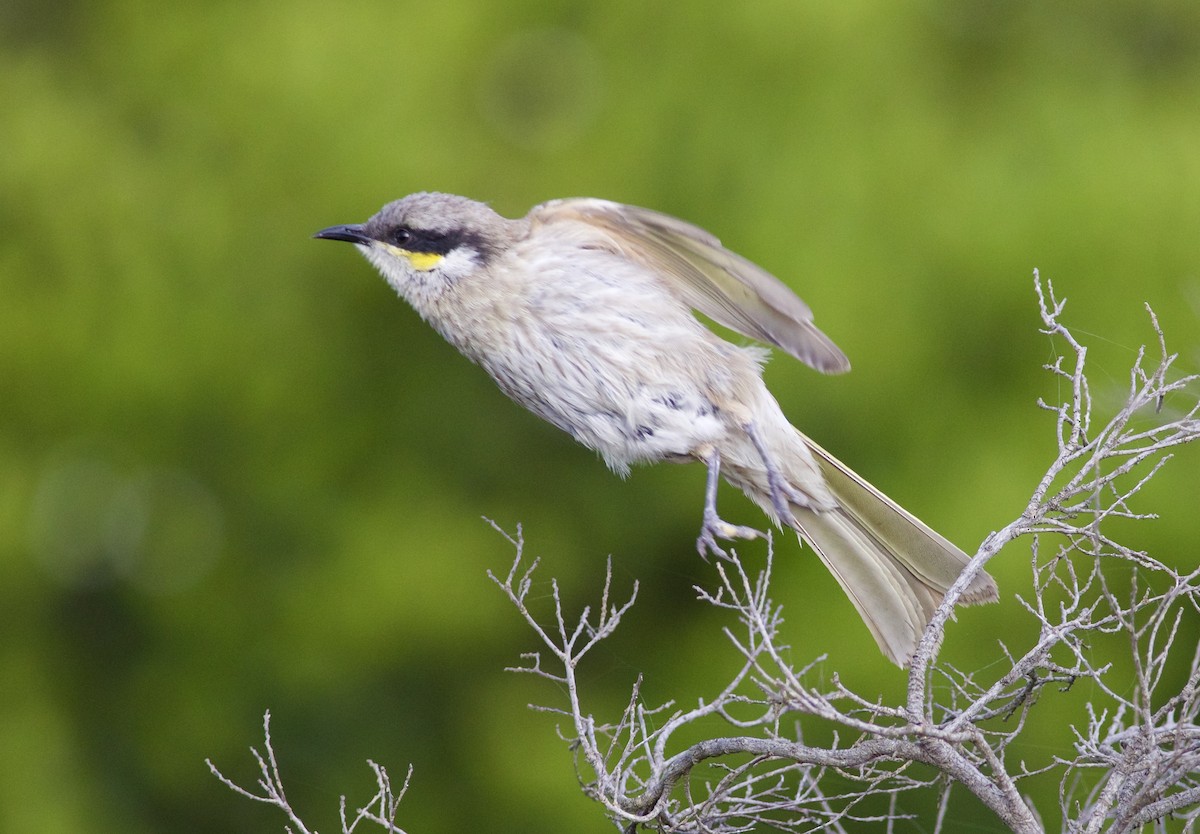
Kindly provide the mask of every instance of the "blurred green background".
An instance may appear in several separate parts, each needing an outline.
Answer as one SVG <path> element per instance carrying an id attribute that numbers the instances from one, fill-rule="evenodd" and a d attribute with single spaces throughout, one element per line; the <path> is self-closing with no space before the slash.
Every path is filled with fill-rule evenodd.
<path id="1" fill-rule="evenodd" d="M 714 695 L 737 660 L 718 632 L 726 621 L 694 600 L 691 586 L 714 578 L 694 552 L 704 475 L 700 468 L 660 466 L 617 480 L 589 453 L 517 408 L 416 318 L 352 249 L 309 239 L 319 227 L 364 220 L 386 201 L 420 189 L 465 193 L 515 217 L 546 198 L 589 195 L 649 206 L 699 223 L 794 286 L 856 366 L 848 377 L 824 378 L 785 358 L 767 368 L 768 382 L 795 423 L 967 550 L 1019 512 L 1053 452 L 1052 421 L 1034 402 L 1061 393 L 1040 367 L 1055 351 L 1039 333 L 1031 270 L 1038 267 L 1070 301 L 1066 319 L 1091 345 L 1096 398 L 1107 406 L 1119 395 L 1137 346 L 1152 337 L 1141 303 L 1153 304 L 1185 371 L 1200 365 L 1200 6 L 1190 0 L 1039 3 L 991 0 L 703 2 L 204 2 L 8 2 L 0 8 L 0 829 L 11 832 L 278 831 L 282 817 L 228 793 L 205 770 L 205 756 L 248 782 L 263 710 L 270 707 L 290 798 L 316 828 L 335 830 L 337 795 L 361 802 L 372 790 L 366 757 L 416 774 L 399 819 L 410 833 L 609 831 L 598 809 L 582 797 L 552 718 L 525 709 L 561 697 L 549 683 L 503 672 L 534 639 L 484 574 L 506 569 L 513 551 L 480 517 L 525 527 L 530 555 L 544 557 L 542 597 L 555 574 L 572 606 L 592 601 L 611 553 L 619 590 L 641 580 L 640 600 L 621 632 L 585 669 L 595 709 L 613 715 L 639 672 L 649 701 Z M 823 652 L 854 686 L 894 697 L 901 685 L 830 578 L 784 537 L 776 586 L 799 662 Z M 1170 561 L 1195 562 L 1197 455 L 1184 453 L 1142 497 L 1162 518 L 1129 534 Z M 997 661 L 996 635 L 1029 635 L 1013 595 L 1028 589 L 1028 547 L 999 560 L 1003 604 L 961 616 L 946 645 L 949 658 L 970 669 Z M 1051 721 L 1028 753 L 1032 763 L 1069 737 Z M 730 520 L 760 524 L 756 511 L 732 492 L 721 497 Z M 966 799 L 954 806 L 976 831 L 998 826 Z M 1045 712 L 1078 707 L 1086 692 L 1046 695 Z"/>

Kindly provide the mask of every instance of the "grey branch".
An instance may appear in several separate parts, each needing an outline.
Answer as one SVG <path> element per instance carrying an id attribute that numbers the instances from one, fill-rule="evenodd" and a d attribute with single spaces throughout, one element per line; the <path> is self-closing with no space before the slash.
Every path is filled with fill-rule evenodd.
<path id="1" fill-rule="evenodd" d="M 939 804 L 933 831 L 943 831 L 952 788 L 967 789 L 1015 833 L 1045 832 L 1042 815 L 1028 804 L 1020 786 L 1026 779 L 1058 779 L 1063 832 L 1127 832 L 1172 816 L 1190 823 L 1200 817 L 1200 648 L 1185 646 L 1180 634 L 1193 633 L 1200 614 L 1200 569 L 1181 572 L 1155 556 L 1123 546 L 1110 534 L 1110 520 L 1154 517 L 1134 508 L 1136 497 L 1177 448 L 1200 437 L 1195 375 L 1177 375 L 1156 315 L 1148 308 L 1157 359 L 1140 350 L 1133 361 L 1123 405 L 1104 421 L 1097 416 L 1085 370 L 1087 350 L 1061 321 L 1065 303 L 1034 273 L 1043 332 L 1066 351 L 1045 369 L 1066 383 L 1064 401 L 1038 404 L 1053 415 L 1058 450 L 1020 516 L 987 537 L 933 618 L 912 660 L 904 700 L 893 704 L 856 693 L 839 681 L 817 685 L 821 656 L 797 668 L 783 636 L 784 609 L 770 597 L 773 541 L 767 538 L 764 568 L 750 572 L 734 550 L 715 562 L 715 588 L 697 588 L 698 599 L 732 616 L 723 634 L 743 663 L 735 675 L 692 709 L 643 703 L 640 677 L 622 714 L 605 721 L 589 712 L 576 672 L 587 653 L 616 629 L 636 598 L 636 583 L 623 603 L 611 602 L 613 579 L 609 564 L 598 605 L 569 617 L 553 580 L 549 616 L 530 610 L 530 591 L 538 561 L 526 561 L 522 533 L 508 537 L 517 554 L 505 578 L 492 576 L 541 643 L 518 670 L 553 680 L 565 693 L 566 704 L 537 707 L 567 720 L 560 732 L 575 750 L 583 791 L 602 805 L 615 824 L 630 831 L 645 823 L 669 832 L 734 832 L 766 827 L 792 831 L 832 830 L 874 822 L 890 832 L 898 818 L 896 797 L 908 791 L 932 790 Z M 957 601 L 978 571 L 1022 536 L 1030 540 L 1030 584 L 1011 603 L 1037 624 L 1038 635 L 1028 646 L 999 645 L 1006 662 L 969 674 L 942 662 L 939 651 Z M 1093 694 L 1087 722 L 1074 728 L 1075 744 L 1041 763 L 1011 762 L 1008 754 L 1042 695 L 1086 680 Z M 1094 637 L 1123 634 L 1126 649 L 1107 658 L 1089 645 Z M 821 747 L 804 743 L 802 727 L 833 727 L 835 743 Z M 1183 655 L 1192 670 L 1182 689 L 1166 691 L 1167 669 L 1178 669 Z M 706 739 L 680 747 L 672 742 L 683 728 Z M 886 811 L 867 810 L 867 797 L 887 798 Z"/>
<path id="2" fill-rule="evenodd" d="M 283 812 L 289 823 L 284 830 L 290 834 L 317 834 L 316 830 L 308 827 L 287 800 L 270 732 L 270 712 L 266 711 L 263 718 L 264 745 L 265 755 L 252 746 L 251 752 L 259 768 L 260 776 L 256 783 L 257 791 L 243 787 L 222 773 L 211 760 L 206 760 L 209 769 L 226 787 L 247 798 L 277 807 Z M 348 812 L 346 797 L 342 796 L 339 802 L 339 816 L 342 834 L 353 834 L 363 822 L 377 826 L 390 834 L 406 834 L 395 822 L 399 804 L 408 788 L 412 773 L 411 765 L 398 792 L 393 790 L 390 778 L 385 768 L 372 761 L 367 761 L 376 779 L 376 793 L 365 805 L 356 809 L 352 814 Z"/>
<path id="3" fill-rule="evenodd" d="M 533 707 L 560 718 L 559 733 L 574 752 L 582 789 L 626 832 L 645 824 L 669 833 L 722 834 L 767 828 L 789 831 L 856 831 L 873 822 L 890 834 L 901 819 L 900 796 L 926 790 L 936 797 L 935 834 L 945 830 L 952 791 L 967 790 L 1014 833 L 1043 834 L 1044 815 L 1029 805 L 1021 786 L 1034 780 L 1057 780 L 1061 831 L 1084 834 L 1133 832 L 1174 818 L 1188 832 L 1200 817 L 1200 648 L 1183 639 L 1200 625 L 1200 567 L 1180 570 L 1157 556 L 1124 546 L 1113 535 L 1111 521 L 1153 518 L 1135 506 L 1137 497 L 1177 448 L 1200 438 L 1197 376 L 1177 374 L 1156 316 L 1148 307 L 1155 359 L 1141 348 L 1132 363 L 1122 405 L 1106 419 L 1097 416 L 1086 368 L 1087 349 L 1060 320 L 1066 303 L 1034 273 L 1043 333 L 1065 352 L 1044 368 L 1065 384 L 1063 402 L 1037 404 L 1053 416 L 1057 453 L 1019 516 L 988 536 L 939 606 L 911 661 L 904 698 L 895 704 L 857 693 L 833 676 L 823 679 L 824 656 L 795 666 L 799 650 L 784 642 L 785 610 L 770 595 L 774 540 L 767 536 L 762 569 L 750 571 L 733 549 L 716 560 L 714 587 L 696 589 L 698 599 L 731 617 L 722 634 L 741 663 L 735 674 L 693 707 L 644 703 L 640 675 L 632 684 L 626 707 L 608 720 L 594 716 L 576 673 L 593 648 L 613 634 L 637 599 L 637 583 L 617 602 L 610 559 L 597 603 L 569 615 L 556 581 L 549 580 L 550 599 L 531 594 L 539 561 L 526 559 L 523 533 L 504 534 L 516 554 L 505 576 L 489 575 L 531 629 L 539 645 L 513 670 L 552 681 L 564 702 Z M 1024 646 L 997 641 L 1004 661 L 973 672 L 956 669 L 939 656 L 957 601 L 979 571 L 1021 537 L 1029 541 L 1030 582 L 1008 604 L 1036 624 L 1037 637 Z M 1089 694 L 1086 720 L 1072 725 L 1074 744 L 1033 764 L 1008 753 L 1042 699 L 1083 682 Z M 265 754 L 251 748 L 260 772 L 256 791 L 236 784 L 209 762 L 210 769 L 231 791 L 281 809 L 295 833 L 310 834 L 286 798 L 271 739 L 269 713 L 264 716 Z M 401 834 L 394 817 L 409 780 L 394 794 L 385 769 L 371 762 L 378 791 L 352 815 L 341 800 L 342 834 L 350 834 L 364 822 Z M 805 727 L 821 727 L 833 741 L 821 747 L 804 742 Z M 680 735 L 704 740 L 680 745 Z"/>

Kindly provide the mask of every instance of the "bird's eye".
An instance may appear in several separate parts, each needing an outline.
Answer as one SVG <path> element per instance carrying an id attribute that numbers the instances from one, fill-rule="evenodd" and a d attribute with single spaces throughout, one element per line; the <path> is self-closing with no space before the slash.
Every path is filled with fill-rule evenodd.
<path id="1" fill-rule="evenodd" d="M 404 246 L 413 240 L 413 234 L 411 230 L 403 227 L 398 227 L 392 231 L 392 238 L 394 243 L 399 246 Z"/>

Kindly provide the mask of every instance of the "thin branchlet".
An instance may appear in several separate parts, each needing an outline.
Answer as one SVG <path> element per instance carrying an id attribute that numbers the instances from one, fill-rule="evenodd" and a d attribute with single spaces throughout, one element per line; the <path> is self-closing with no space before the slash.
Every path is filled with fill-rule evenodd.
<path id="1" fill-rule="evenodd" d="M 905 693 L 896 702 L 855 692 L 818 655 L 807 662 L 785 636 L 785 609 L 771 595 L 774 541 L 768 536 L 761 567 L 751 570 L 734 549 L 715 559 L 712 585 L 696 588 L 697 599 L 730 617 L 721 631 L 738 665 L 733 675 L 691 706 L 645 703 L 642 674 L 635 677 L 625 707 L 609 721 L 593 714 L 578 669 L 595 646 L 612 635 L 637 599 L 637 582 L 624 593 L 615 588 L 610 558 L 596 604 L 571 613 L 556 580 L 534 584 L 540 561 L 528 558 L 522 528 L 511 534 L 489 521 L 516 552 L 504 576 L 488 574 L 530 628 L 537 644 L 514 670 L 551 681 L 562 701 L 532 708 L 556 716 L 558 733 L 572 751 L 583 792 L 602 806 L 616 827 L 632 834 L 640 825 L 683 834 L 719 834 L 768 829 L 795 832 L 895 831 L 908 818 L 906 795 L 928 791 L 934 803 L 933 832 L 953 830 L 951 796 L 971 795 L 1014 833 L 1042 834 L 1052 810 L 1063 832 L 1134 832 L 1172 817 L 1187 832 L 1200 821 L 1200 649 L 1184 639 L 1200 628 L 1200 568 L 1178 570 L 1161 557 L 1123 545 L 1111 521 L 1142 521 L 1155 516 L 1137 505 L 1143 490 L 1178 448 L 1200 438 L 1197 376 L 1177 374 L 1157 317 L 1146 307 L 1155 343 L 1135 353 L 1122 403 L 1109 415 L 1099 415 L 1086 370 L 1087 349 L 1062 321 L 1066 301 L 1034 273 L 1042 331 L 1060 353 L 1044 369 L 1061 383 L 1062 401 L 1037 403 L 1053 416 L 1056 453 L 1019 516 L 989 535 L 938 607 L 910 662 Z M 1029 618 L 1033 637 L 996 640 L 996 660 L 980 670 L 962 671 L 941 658 L 941 646 L 958 601 L 989 562 L 1019 539 L 1029 542 L 1029 584 L 1008 597 L 1012 615 Z M 1041 704 L 1077 686 L 1088 694 L 1083 716 L 1071 724 L 1071 745 L 1032 761 L 1018 743 Z M 256 791 L 242 788 L 209 764 L 216 776 L 236 793 L 283 809 L 292 831 L 308 833 L 284 794 L 266 715 L 264 755 L 252 750 L 261 774 Z M 396 833 L 396 807 L 409 782 L 394 794 L 385 771 L 372 763 L 378 789 L 372 801 L 352 815 L 342 802 L 343 834 L 366 822 Z M 1025 789 L 1043 779 L 1057 786 L 1058 809 L 1031 808 Z M 822 744 L 806 742 L 804 728 L 821 728 Z"/>
<path id="2" fill-rule="evenodd" d="M 1200 788 L 1200 648 L 1188 654 L 1192 672 L 1181 689 L 1166 689 L 1183 651 L 1181 635 L 1200 618 L 1200 570 L 1182 574 L 1155 557 L 1120 544 L 1108 522 L 1154 518 L 1134 502 L 1177 448 L 1200 437 L 1199 404 L 1163 417 L 1165 404 L 1195 394 L 1197 377 L 1175 375 L 1158 318 L 1147 307 L 1159 359 L 1151 364 L 1145 348 L 1135 354 L 1124 403 L 1105 419 L 1098 416 L 1086 372 L 1087 349 L 1061 321 L 1065 305 L 1048 282 L 1035 278 L 1043 334 L 1066 350 L 1044 367 L 1065 383 L 1063 402 L 1038 404 L 1053 414 L 1057 455 L 1039 480 L 1022 514 L 987 537 L 934 616 L 911 661 L 905 697 L 898 704 L 857 693 L 825 669 L 825 657 L 797 665 L 784 635 L 784 608 L 770 597 L 773 541 L 767 538 L 763 567 L 750 571 L 734 549 L 714 562 L 714 586 L 696 588 L 698 599 L 734 618 L 722 631 L 741 665 L 715 695 L 690 709 L 641 705 L 641 676 L 623 713 L 608 724 L 583 711 L 575 670 L 595 640 L 612 633 L 634 600 L 612 607 L 612 569 L 605 571 L 599 621 L 586 609 L 569 625 L 554 587 L 555 612 L 550 629 L 542 627 L 512 580 L 500 584 L 563 672 L 524 668 L 566 685 L 569 707 L 562 710 L 579 732 L 566 734 L 579 751 L 583 792 L 602 804 L 616 825 L 628 832 L 642 824 L 671 832 L 731 833 L 767 827 L 787 831 L 839 830 L 872 822 L 890 832 L 901 818 L 899 796 L 926 789 L 936 795 L 935 831 L 946 830 L 952 786 L 974 795 L 1014 832 L 1043 832 L 1045 823 L 1019 787 L 1030 779 L 1057 779 L 1063 831 L 1128 831 L 1170 815 L 1195 820 Z M 1031 585 L 1011 600 L 1036 626 L 1036 637 L 1026 645 L 999 644 L 1002 661 L 968 673 L 943 662 L 940 647 L 958 600 L 987 563 L 1020 537 L 1030 541 Z M 1045 693 L 1071 690 L 1085 680 L 1093 698 L 1085 721 L 1073 727 L 1074 747 L 1039 764 L 1010 755 Z M 831 745 L 806 745 L 798 728 L 809 721 L 834 729 Z M 1124 635 L 1123 657 L 1098 653 L 1091 643 L 1100 636 Z M 508 576 L 529 576 L 517 535 L 518 552 Z M 692 739 L 702 726 L 712 735 L 680 746 L 675 740 L 685 728 Z"/>
<path id="3" fill-rule="evenodd" d="M 210 760 L 205 759 L 211 773 L 227 787 L 243 797 L 279 808 L 289 822 L 284 830 L 298 834 L 317 834 L 316 830 L 307 826 L 287 798 L 282 780 L 271 734 L 271 714 L 268 710 L 263 717 L 263 753 L 254 747 L 250 748 L 260 773 L 255 789 L 245 788 L 226 775 Z M 409 787 L 413 772 L 410 765 L 400 789 L 394 789 L 387 769 L 369 759 L 367 763 L 375 778 L 376 791 L 367 803 L 350 811 L 345 794 L 339 798 L 339 819 L 342 834 L 354 834 L 364 822 L 391 834 L 406 834 L 396 823 L 399 805 Z"/>

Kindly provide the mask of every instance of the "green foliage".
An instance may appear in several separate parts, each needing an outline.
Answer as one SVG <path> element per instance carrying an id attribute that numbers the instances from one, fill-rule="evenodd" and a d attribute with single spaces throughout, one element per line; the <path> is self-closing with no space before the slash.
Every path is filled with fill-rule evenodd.
<path id="1" fill-rule="evenodd" d="M 607 830 L 582 796 L 547 717 L 524 712 L 539 684 L 500 671 L 532 642 L 483 575 L 512 554 L 478 516 L 525 523 L 531 547 L 581 600 L 613 552 L 618 575 L 644 583 L 631 628 L 595 669 L 617 705 L 640 670 L 657 695 L 706 694 L 704 672 L 722 650 L 717 623 L 690 595 L 709 570 L 694 554 L 703 476 L 699 468 L 643 470 L 623 485 L 587 453 L 508 402 L 400 303 L 354 253 L 308 239 L 319 227 L 363 220 L 386 201 L 417 189 L 462 192 L 514 215 L 547 198 L 589 195 L 648 205 L 700 223 L 795 287 L 856 365 L 851 376 L 827 380 L 781 358 L 767 370 L 772 389 L 799 426 L 967 550 L 1018 511 L 1052 453 L 1052 424 L 1033 402 L 1054 389 L 1038 368 L 1050 347 L 1037 333 L 1031 269 L 1053 278 L 1080 330 L 1098 334 L 1092 361 L 1118 393 L 1137 345 L 1151 336 L 1140 305 L 1148 300 L 1193 369 L 1200 298 L 1200 7 L 1185 1 L 1035 4 L 994 2 L 700 3 L 401 2 L 157 4 L 119 0 L 86 4 L 10 3 L 0 18 L 0 669 L 0 829 L 23 832 L 273 830 L 279 823 L 220 788 L 202 762 L 241 763 L 268 706 L 297 806 L 330 830 L 338 793 L 370 788 L 363 758 L 417 768 L 400 820 L 416 832 Z M 828 653 L 849 680 L 901 685 L 826 574 L 796 549 L 786 601 L 798 654 Z M 1144 499 L 1164 520 L 1131 532 L 1139 544 L 1194 561 L 1195 455 L 1170 467 Z M 995 634 L 1021 628 L 1012 595 L 1028 585 L 1027 552 L 995 565 L 1004 603 L 963 614 L 948 643 L 963 667 L 996 660 Z M 751 507 L 726 495 L 729 519 L 759 524 Z"/>

